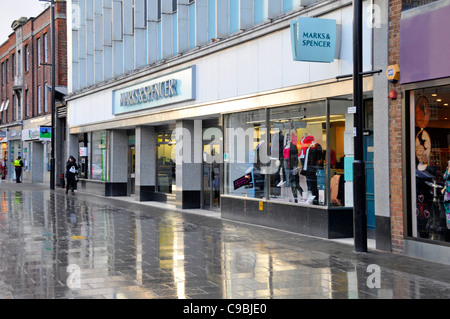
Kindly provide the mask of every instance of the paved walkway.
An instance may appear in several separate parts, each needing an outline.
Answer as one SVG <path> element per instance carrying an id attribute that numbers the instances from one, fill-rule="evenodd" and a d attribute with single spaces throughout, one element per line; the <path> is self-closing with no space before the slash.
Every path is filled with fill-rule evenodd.
<path id="1" fill-rule="evenodd" d="M 280 299 L 301 298 L 328 299 L 387 299 L 450 298 L 450 267 L 407 257 L 372 250 L 367 254 L 355 254 L 351 245 L 245 224 L 222 220 L 219 213 L 200 211 L 179 212 L 169 207 L 136 203 L 126 199 L 113 199 L 85 194 L 65 195 L 63 190 L 50 191 L 47 185 L 1 183 L 0 188 L 0 299 L 9 298 L 22 299 L 29 298 L 58 299 L 107 298 L 215 299 L 268 298 Z"/>

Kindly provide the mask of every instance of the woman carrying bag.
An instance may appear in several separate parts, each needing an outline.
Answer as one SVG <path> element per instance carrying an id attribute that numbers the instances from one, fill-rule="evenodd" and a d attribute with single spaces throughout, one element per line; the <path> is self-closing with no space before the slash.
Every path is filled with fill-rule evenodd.
<path id="1" fill-rule="evenodd" d="M 68 161 L 66 164 L 66 175 L 67 183 L 66 190 L 66 195 L 71 187 L 72 194 L 74 194 L 74 190 L 76 189 L 76 177 L 78 173 L 78 168 L 79 168 L 74 157 L 70 156 Z"/>

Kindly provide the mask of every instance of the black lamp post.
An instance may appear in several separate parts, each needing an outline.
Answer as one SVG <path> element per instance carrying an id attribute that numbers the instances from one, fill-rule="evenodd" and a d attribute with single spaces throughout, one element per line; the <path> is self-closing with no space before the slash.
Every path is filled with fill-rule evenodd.
<path id="1" fill-rule="evenodd" d="M 51 148 L 50 171 L 50 189 L 55 190 L 55 132 L 56 134 L 55 125 L 55 80 L 56 72 L 55 49 L 56 51 L 55 44 L 55 0 L 38 0 L 52 3 L 51 4 L 51 26 L 52 60 L 52 64 L 45 64 L 52 66 L 52 73 L 51 96 Z"/>
<path id="2" fill-rule="evenodd" d="M 354 10 L 353 41 L 353 100 L 356 107 L 356 113 L 354 117 L 354 151 L 353 174 L 354 230 L 354 243 L 356 252 L 367 252 L 367 228 L 366 205 L 366 180 L 364 156 L 364 141 L 363 132 L 364 120 L 363 97 L 363 75 L 362 71 L 363 57 L 362 53 L 363 49 L 362 44 L 362 26 L 363 22 L 362 13 L 362 0 L 353 0 L 353 7 Z"/>

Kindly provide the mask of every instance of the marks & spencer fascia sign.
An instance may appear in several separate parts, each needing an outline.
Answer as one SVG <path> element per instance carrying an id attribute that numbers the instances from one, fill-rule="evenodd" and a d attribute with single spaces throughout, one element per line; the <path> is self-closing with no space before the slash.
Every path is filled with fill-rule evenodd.
<path id="1" fill-rule="evenodd" d="M 142 110 L 196 99 L 195 98 L 195 65 L 186 69 L 133 85 L 119 90 L 113 91 L 113 114 L 119 114 Z"/>
<path id="2" fill-rule="evenodd" d="M 291 42 L 294 61 L 317 62 L 322 62 L 329 63 L 333 62 L 335 58 L 339 58 L 340 28 L 337 27 L 336 20 L 331 19 L 313 18 L 308 18 L 300 17 L 296 20 L 291 21 Z"/>

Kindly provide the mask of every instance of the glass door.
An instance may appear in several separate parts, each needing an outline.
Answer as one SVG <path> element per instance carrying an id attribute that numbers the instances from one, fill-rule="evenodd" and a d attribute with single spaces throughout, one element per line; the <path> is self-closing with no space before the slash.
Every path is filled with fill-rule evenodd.
<path id="1" fill-rule="evenodd" d="M 220 144 L 216 141 L 208 142 L 210 141 L 204 141 L 203 146 L 203 208 L 210 210 L 220 210 L 220 187 L 221 166 L 220 161 L 216 161 L 221 157 L 221 148 Z"/>
<path id="2" fill-rule="evenodd" d="M 176 204 L 176 165 L 175 156 L 176 141 L 173 137 L 171 131 L 164 131 L 158 133 L 157 148 L 157 193 L 163 193 L 166 197 L 166 202 L 172 204 Z"/>
<path id="3" fill-rule="evenodd" d="M 136 194 L 135 193 L 135 146 L 133 145 L 129 146 L 128 153 L 128 164 L 129 162 L 128 169 L 128 196 Z"/>

